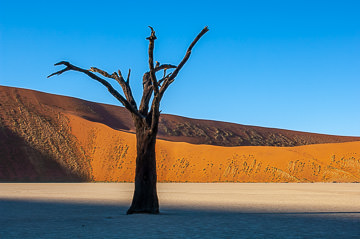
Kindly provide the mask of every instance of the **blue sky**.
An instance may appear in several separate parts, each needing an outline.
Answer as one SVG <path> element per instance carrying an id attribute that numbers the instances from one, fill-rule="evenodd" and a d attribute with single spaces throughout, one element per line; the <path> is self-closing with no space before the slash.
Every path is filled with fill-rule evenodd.
<path id="1" fill-rule="evenodd" d="M 192 40 L 206 24 L 210 30 L 197 44 L 189 60 L 166 93 L 161 106 L 162 112 L 194 118 L 217 120 L 244 124 L 330 134 L 360 136 L 360 1 L 354 1 L 187 1 L 24 1 L 10 1 L 0 0 L 0 84 L 71 96 L 93 101 L 119 105 L 117 101 L 98 83 L 77 72 L 70 72 L 47 80 L 46 76 L 62 68 L 52 66 L 58 61 L 67 60 L 80 67 L 87 68 L 94 66 L 112 72 L 120 68 L 124 74 L 132 68 L 131 86 L 138 103 L 142 92 L 142 76 L 147 70 L 148 25 L 153 26 L 158 38 L 155 43 L 155 60 L 165 63 L 178 64 Z"/>

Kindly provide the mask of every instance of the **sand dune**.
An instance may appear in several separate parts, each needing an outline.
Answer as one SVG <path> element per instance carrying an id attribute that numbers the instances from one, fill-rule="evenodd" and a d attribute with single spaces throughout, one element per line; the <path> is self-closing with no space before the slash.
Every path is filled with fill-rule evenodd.
<path id="1" fill-rule="evenodd" d="M 323 144 L 292 147 L 275 147 L 257 146 L 225 147 L 206 145 L 196 145 L 187 143 L 158 140 L 157 145 L 157 159 L 158 181 L 163 182 L 286 182 L 360 182 L 360 142 L 352 142 L 332 144 Z M 81 147 L 91 164 L 91 172 L 94 181 L 117 181 L 132 182 L 134 178 L 134 171 L 136 154 L 135 147 L 135 135 L 128 133 L 114 130 L 100 123 L 88 122 L 78 116 L 67 115 L 72 133 L 78 140 Z"/>
<path id="2" fill-rule="evenodd" d="M 132 182 L 134 178 L 135 156 L 135 139 L 133 126 L 128 113 L 121 107 L 95 103 L 69 97 L 60 96 L 28 90 L 0 86 L 0 181 L 71 181 L 101 181 Z M 359 137 L 349 137 L 325 135 L 241 125 L 213 121 L 192 119 L 164 114 L 161 119 L 159 137 L 156 150 L 157 154 L 158 178 L 160 182 L 338 182 L 360 182 L 360 152 Z M 307 145 L 298 147 L 270 147 L 264 145 L 279 146 Z M 243 147 L 222 147 L 240 145 Z M 257 145 L 256 147 L 243 145 Z"/>

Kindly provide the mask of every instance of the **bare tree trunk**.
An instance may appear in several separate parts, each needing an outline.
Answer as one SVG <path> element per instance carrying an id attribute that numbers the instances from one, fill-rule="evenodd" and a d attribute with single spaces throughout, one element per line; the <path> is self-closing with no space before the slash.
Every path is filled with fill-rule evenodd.
<path id="1" fill-rule="evenodd" d="M 127 214 L 140 213 L 144 213 L 159 214 L 159 205 L 156 186 L 157 181 L 155 147 L 156 142 L 157 126 L 155 130 L 151 131 L 148 127 L 146 123 L 140 122 L 143 120 L 135 120 L 136 131 L 137 149 L 136 167 L 135 180 L 135 189 L 131 206 L 130 207 L 127 212 Z"/>

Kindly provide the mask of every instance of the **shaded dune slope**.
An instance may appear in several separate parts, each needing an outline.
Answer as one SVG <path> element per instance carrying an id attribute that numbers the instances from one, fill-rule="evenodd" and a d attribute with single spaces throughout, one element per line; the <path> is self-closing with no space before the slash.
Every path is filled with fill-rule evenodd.
<path id="1" fill-rule="evenodd" d="M 74 98 L 54 95 L 28 90 L 0 86 L 0 181 L 133 181 L 135 162 L 135 137 L 130 115 L 121 107 L 90 102 Z M 223 182 L 227 181 L 246 182 L 330 182 L 334 181 L 345 182 L 359 181 L 359 162 L 360 146 L 358 137 L 348 137 L 324 135 L 240 125 L 222 122 L 199 120 L 163 114 L 159 128 L 159 138 L 167 140 L 159 140 L 157 146 L 157 161 L 159 181 L 198 182 Z M 307 145 L 299 147 L 258 147 L 260 146 L 288 146 Z M 218 147 L 220 146 L 243 146 L 241 147 Z"/>

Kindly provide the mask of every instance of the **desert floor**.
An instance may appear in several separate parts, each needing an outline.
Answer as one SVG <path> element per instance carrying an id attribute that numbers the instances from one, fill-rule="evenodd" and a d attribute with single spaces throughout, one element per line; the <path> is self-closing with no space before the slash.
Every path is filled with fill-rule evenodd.
<path id="1" fill-rule="evenodd" d="M 158 184 L 158 191 L 161 208 L 161 215 L 124 215 L 132 199 L 133 184 L 125 183 L 16 183 L 1 183 L 0 188 L 0 238 L 360 238 L 360 184 L 284 184 L 208 183 L 164 183 Z"/>

